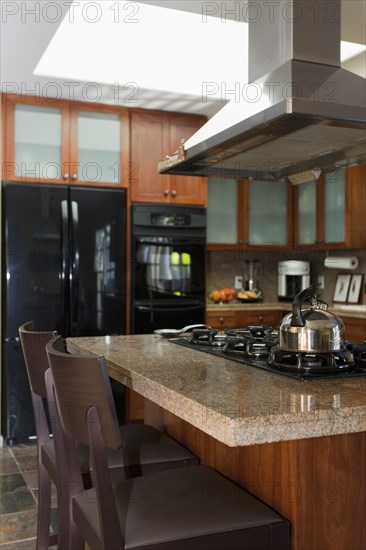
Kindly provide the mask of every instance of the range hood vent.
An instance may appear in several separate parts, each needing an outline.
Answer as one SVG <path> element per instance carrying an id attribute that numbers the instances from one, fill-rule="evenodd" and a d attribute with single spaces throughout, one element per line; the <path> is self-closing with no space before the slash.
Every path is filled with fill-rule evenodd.
<path id="1" fill-rule="evenodd" d="M 280 0 L 272 3 L 265 0 L 249 0 L 247 13 L 262 14 L 249 22 L 249 86 L 257 90 L 259 101 L 254 102 L 243 99 L 239 102 L 231 101 L 226 105 L 172 155 L 159 162 L 159 172 L 172 174 L 264 179 L 285 179 L 292 175 L 310 170 L 330 171 L 340 167 L 366 162 L 366 79 L 340 68 L 340 22 L 341 0 L 314 3 L 307 0 Z"/>

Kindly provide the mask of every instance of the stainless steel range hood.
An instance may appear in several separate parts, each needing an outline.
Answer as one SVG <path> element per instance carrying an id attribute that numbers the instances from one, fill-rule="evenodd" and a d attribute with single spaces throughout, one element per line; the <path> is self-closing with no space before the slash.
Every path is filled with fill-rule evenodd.
<path id="1" fill-rule="evenodd" d="M 249 16 L 249 85 L 242 86 L 241 101 L 232 100 L 212 118 L 174 154 L 159 162 L 159 172 L 164 173 L 204 176 L 214 175 L 222 177 L 253 177 L 259 179 L 280 179 L 308 170 L 331 170 L 337 167 L 366 162 L 366 79 L 340 68 L 340 20 L 341 0 L 311 2 L 307 0 L 282 0 L 271 2 L 264 0 L 249 0 L 246 12 Z"/>

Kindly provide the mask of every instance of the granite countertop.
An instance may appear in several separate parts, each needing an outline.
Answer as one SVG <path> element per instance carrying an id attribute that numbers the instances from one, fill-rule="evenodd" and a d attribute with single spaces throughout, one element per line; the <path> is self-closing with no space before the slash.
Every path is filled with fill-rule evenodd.
<path id="1" fill-rule="evenodd" d="M 69 352 L 104 355 L 108 364 L 110 376 L 131 388 L 158 405 L 229 446 L 241 446 L 366 431 L 366 377 L 301 381 L 240 364 L 194 350 L 181 347 L 156 335 L 134 335 L 126 336 L 67 338 Z"/>
<path id="2" fill-rule="evenodd" d="M 259 302 L 241 303 L 234 300 L 228 303 L 220 303 L 206 302 L 206 310 L 209 312 L 224 311 L 257 310 L 269 310 L 288 312 L 292 310 L 292 302 Z M 334 305 L 328 308 L 329 311 L 336 314 L 341 317 L 349 317 L 353 318 L 366 319 L 366 305 L 342 305 L 338 306 Z"/>

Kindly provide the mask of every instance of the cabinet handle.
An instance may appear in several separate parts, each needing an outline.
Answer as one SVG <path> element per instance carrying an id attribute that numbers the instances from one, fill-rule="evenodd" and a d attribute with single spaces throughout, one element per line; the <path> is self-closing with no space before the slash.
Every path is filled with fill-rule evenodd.
<path id="1" fill-rule="evenodd" d="M 69 179 L 69 174 L 68 173 L 64 173 L 63 175 L 63 179 L 65 180 Z"/>
<path id="2" fill-rule="evenodd" d="M 172 190 L 171 193 L 172 196 L 175 197 L 177 196 L 177 194 L 176 190 Z"/>
<path id="3" fill-rule="evenodd" d="M 165 190 L 164 191 L 164 196 L 166 196 L 166 198 L 169 194 L 169 190 L 167 189 Z"/>
<path id="4" fill-rule="evenodd" d="M 75 181 L 77 180 L 78 176 L 77 174 L 73 174 L 72 176 L 72 180 Z"/>

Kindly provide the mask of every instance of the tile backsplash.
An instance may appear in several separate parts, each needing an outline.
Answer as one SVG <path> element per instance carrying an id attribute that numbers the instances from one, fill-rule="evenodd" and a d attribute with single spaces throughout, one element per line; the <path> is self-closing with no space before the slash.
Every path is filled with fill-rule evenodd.
<path id="1" fill-rule="evenodd" d="M 237 250 L 223 250 L 207 252 L 207 263 L 206 286 L 207 294 L 213 290 L 225 287 L 234 288 L 234 276 L 241 275 L 245 281 L 245 260 L 258 260 L 262 266 L 262 276 L 258 282 L 263 294 L 263 300 L 267 302 L 277 301 L 278 262 L 282 260 L 301 260 L 310 262 L 311 283 L 316 284 L 317 276 L 324 276 L 325 282 L 325 288 L 319 291 L 318 296 L 332 306 L 335 284 L 338 273 L 360 273 L 364 276 L 359 304 L 365 304 L 366 250 L 336 250 L 329 253 L 317 250 L 306 252 L 263 252 L 252 252 Z M 324 267 L 324 260 L 327 255 L 341 257 L 357 256 L 359 263 L 358 267 L 353 271 L 349 271 L 341 269 Z"/>

